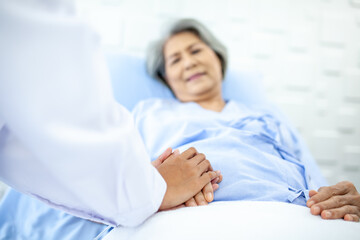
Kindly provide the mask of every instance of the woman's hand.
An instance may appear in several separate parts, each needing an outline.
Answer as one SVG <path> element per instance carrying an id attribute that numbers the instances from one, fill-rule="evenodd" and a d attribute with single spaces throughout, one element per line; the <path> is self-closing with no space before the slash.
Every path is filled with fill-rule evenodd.
<path id="1" fill-rule="evenodd" d="M 205 185 L 209 183 L 218 176 L 216 172 L 213 171 L 210 163 L 202 153 L 198 153 L 195 148 L 190 148 L 179 155 L 175 150 L 175 154 L 169 154 L 172 149 L 167 149 L 153 164 L 157 169 L 167 183 L 167 189 L 162 203 L 159 210 L 166 210 L 180 205 L 200 191 Z M 166 158 L 163 156 L 169 156 Z"/>
<path id="2" fill-rule="evenodd" d="M 310 209 L 313 215 L 320 215 L 324 219 L 338 219 L 342 218 L 347 221 L 353 221 L 358 222 L 360 217 L 360 195 L 353 184 L 350 182 L 344 181 L 335 185 L 327 187 L 321 187 L 318 191 L 312 190 L 309 193 L 310 198 L 307 202 L 307 206 L 312 209 Z"/>
<path id="3" fill-rule="evenodd" d="M 205 185 L 203 189 L 194 196 L 187 201 L 186 202 L 174 207 L 166 209 L 167 210 L 172 210 L 180 208 L 187 206 L 191 206 L 206 205 L 210 202 L 213 201 L 213 192 L 217 190 L 219 187 L 218 182 L 219 184 L 222 180 L 223 176 L 221 175 L 220 171 L 216 171 L 217 177 L 207 184 Z M 157 168 L 168 158 L 172 155 L 175 156 L 180 155 L 179 151 L 177 148 L 173 153 L 171 148 L 170 147 L 164 151 L 157 159 L 152 162 L 152 165 Z M 213 171 L 212 167 L 210 165 L 209 171 Z"/>
<path id="4" fill-rule="evenodd" d="M 218 182 L 219 184 L 222 180 L 223 176 L 222 176 L 220 171 L 216 171 L 216 172 L 218 176 L 209 183 L 198 193 L 193 197 L 184 203 L 186 207 L 190 207 L 197 206 L 206 205 L 211 202 L 212 202 L 214 197 L 214 193 L 219 187 Z"/>

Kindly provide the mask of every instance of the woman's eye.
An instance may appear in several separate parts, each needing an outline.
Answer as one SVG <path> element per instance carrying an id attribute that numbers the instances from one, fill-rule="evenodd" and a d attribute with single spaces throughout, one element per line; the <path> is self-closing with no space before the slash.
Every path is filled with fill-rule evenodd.
<path id="1" fill-rule="evenodd" d="M 195 49 L 191 51 L 192 54 L 196 54 L 200 52 L 202 50 L 200 49 Z"/>
<path id="2" fill-rule="evenodd" d="M 171 61 L 171 65 L 173 65 L 179 62 L 180 60 L 181 59 L 177 58 Z"/>

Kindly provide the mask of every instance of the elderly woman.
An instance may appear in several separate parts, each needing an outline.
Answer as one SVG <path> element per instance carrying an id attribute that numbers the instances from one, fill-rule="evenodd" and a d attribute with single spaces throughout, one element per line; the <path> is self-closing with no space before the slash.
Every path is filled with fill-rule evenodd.
<path id="1" fill-rule="evenodd" d="M 182 150 L 192 146 L 205 153 L 215 169 L 220 169 L 224 177 L 219 189 L 215 194 L 214 200 L 247 200 L 288 202 L 310 207 L 311 214 L 318 215 L 325 219 L 333 219 L 342 218 L 349 221 L 359 221 L 360 213 L 360 196 L 353 184 L 349 182 L 341 182 L 333 186 L 323 187 L 326 183 L 312 158 L 303 153 L 303 148 L 296 135 L 287 125 L 271 113 L 260 110 L 250 109 L 238 102 L 222 98 L 222 82 L 226 73 L 227 59 L 226 49 L 204 26 L 195 20 L 187 19 L 176 22 L 170 29 L 167 36 L 150 47 L 147 60 L 149 74 L 167 85 L 177 99 L 152 99 L 139 103 L 134 110 L 136 124 L 151 155 L 155 158 L 168 146 Z M 204 196 L 200 193 L 184 204 L 189 206 L 206 204 Z"/>

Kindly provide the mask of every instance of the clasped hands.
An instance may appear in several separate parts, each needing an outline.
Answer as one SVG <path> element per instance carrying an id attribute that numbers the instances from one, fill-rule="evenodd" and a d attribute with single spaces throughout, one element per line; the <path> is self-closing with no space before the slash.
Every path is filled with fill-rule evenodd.
<path id="1" fill-rule="evenodd" d="M 188 206 L 206 205 L 213 200 L 213 192 L 219 187 L 218 184 L 222 179 L 221 171 L 214 171 L 210 163 L 202 153 L 198 153 L 195 148 L 190 148 L 182 153 L 180 154 L 176 149 L 173 153 L 171 148 L 167 148 L 156 160 L 152 162 L 153 166 L 157 169 L 167 183 L 167 189 L 162 203 L 159 210 L 168 210 Z"/>

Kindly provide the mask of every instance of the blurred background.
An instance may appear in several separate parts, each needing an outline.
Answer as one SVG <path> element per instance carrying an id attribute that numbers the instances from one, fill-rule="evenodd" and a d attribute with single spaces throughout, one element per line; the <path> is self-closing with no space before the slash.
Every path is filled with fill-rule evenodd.
<path id="1" fill-rule="evenodd" d="M 277 104 L 289 117 L 305 139 L 322 172 L 331 185 L 343 180 L 353 181 L 360 192 L 360 0 L 220 0 L 76 0 L 78 14 L 95 28 L 100 34 L 105 52 L 122 52 L 144 57 L 148 43 L 159 37 L 168 22 L 178 18 L 189 17 L 202 21 L 228 48 L 230 56 L 230 69 L 260 71 L 264 75 L 263 82 L 269 100 Z M 0 198 L 6 187 L 0 183 Z"/>

